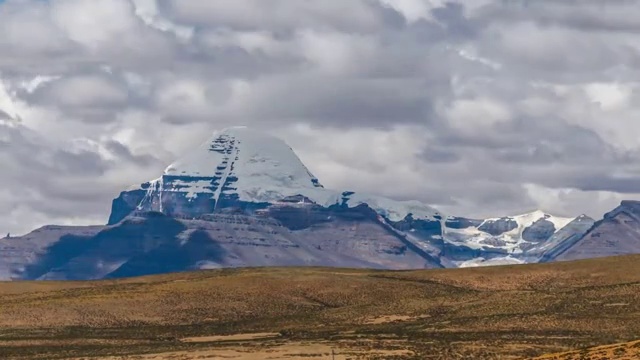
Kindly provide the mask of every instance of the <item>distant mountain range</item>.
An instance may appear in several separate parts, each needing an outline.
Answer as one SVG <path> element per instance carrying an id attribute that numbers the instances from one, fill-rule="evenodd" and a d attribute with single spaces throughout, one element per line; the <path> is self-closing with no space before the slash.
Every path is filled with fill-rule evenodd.
<path id="1" fill-rule="evenodd" d="M 246 128 L 236 127 L 218 132 L 208 141 L 167 168 L 161 177 L 123 192 L 114 200 L 108 224 L 104 226 L 78 227 L 46 226 L 24 236 L 0 239 L 0 279 L 101 279 L 209 268 L 259 266 L 322 266 L 394 269 L 441 268 L 544 262 L 578 259 L 640 252 L 640 202 L 626 201 L 598 222 L 582 214 L 575 218 L 560 218 L 538 211 L 521 215 L 490 219 L 471 219 L 444 214 L 430 206 L 417 201 L 397 201 L 380 196 L 325 188 L 282 140 Z"/>

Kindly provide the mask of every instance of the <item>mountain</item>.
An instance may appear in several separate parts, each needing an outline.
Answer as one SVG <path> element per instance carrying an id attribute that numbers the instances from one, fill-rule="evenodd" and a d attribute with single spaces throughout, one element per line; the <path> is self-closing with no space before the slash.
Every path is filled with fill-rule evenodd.
<path id="1" fill-rule="evenodd" d="M 560 218 L 538 211 L 521 215 L 489 219 L 471 219 L 443 214 L 433 207 L 417 201 L 397 201 L 376 195 L 325 188 L 283 140 L 243 127 L 234 127 L 217 132 L 206 142 L 166 168 L 160 177 L 122 192 L 113 202 L 108 225 L 95 227 L 45 227 L 23 237 L 0 239 L 0 279 L 97 279 L 211 268 L 258 266 L 323 266 L 396 269 L 459 267 L 552 261 L 576 246 L 595 221 L 584 216 L 576 218 Z"/>
<path id="2" fill-rule="evenodd" d="M 29 279 L 36 278 L 30 274 L 27 268 L 34 265 L 32 264 L 45 262 L 46 258 L 51 257 L 51 253 L 57 249 L 64 251 L 68 251 L 69 256 L 77 251 L 77 248 L 71 239 L 75 237 L 90 237 L 100 232 L 105 227 L 101 226 L 70 227 L 68 226 L 46 226 L 20 237 L 6 237 L 0 240 L 0 280 L 19 279 Z M 55 259 L 51 266 L 56 266 Z M 57 261 L 62 263 L 62 258 Z"/>
<path id="3" fill-rule="evenodd" d="M 377 221 L 376 213 L 365 207 L 326 209 L 311 206 L 304 211 L 313 215 L 309 218 L 317 219 L 312 228 L 292 230 L 276 219 L 279 215 L 283 217 L 287 215 L 287 207 L 275 209 L 282 212 L 275 217 L 267 216 L 259 217 L 236 213 L 216 213 L 194 220 L 178 219 L 159 213 L 147 213 L 142 216 L 132 216 L 115 225 L 105 227 L 96 234 L 70 235 L 53 245 L 46 255 L 26 267 L 23 278 L 53 280 L 115 278 L 189 270 L 229 267 L 284 266 L 317 266 L 408 269 L 442 267 L 437 259 L 419 251 L 415 251 Z"/>
<path id="4" fill-rule="evenodd" d="M 416 201 L 395 201 L 377 196 L 344 191 L 325 189 L 304 165 L 289 146 L 281 140 L 244 127 L 233 127 L 214 134 L 212 138 L 184 157 L 169 166 L 161 177 L 123 193 L 114 202 L 109 224 L 115 224 L 134 211 L 158 211 L 174 217 L 193 218 L 225 208 L 242 208 L 251 212 L 265 208 L 294 196 L 300 196 L 304 199 L 324 207 L 339 205 L 351 207 L 366 204 L 384 216 L 394 221 L 402 220 L 409 214 L 422 219 L 433 220 L 440 214 L 436 209 Z"/>
<path id="5" fill-rule="evenodd" d="M 585 215 L 581 215 L 572 221 L 539 246 L 527 252 L 531 256 L 538 262 L 548 262 L 556 260 L 558 256 L 572 247 L 587 234 L 588 231 L 592 228 L 596 221 L 593 219 Z"/>
<path id="6" fill-rule="evenodd" d="M 447 242 L 460 248 L 467 248 L 479 250 L 483 253 L 471 258 L 454 254 L 446 254 L 459 267 L 486 265 L 517 264 L 540 261 L 545 250 L 558 244 L 563 243 L 572 237 L 580 237 L 587 231 L 589 227 L 576 226 L 576 222 L 587 223 L 590 219 L 592 224 L 593 220 L 584 215 L 577 218 L 568 218 L 556 217 L 538 210 L 530 213 L 514 216 L 483 220 L 455 219 L 448 219 L 444 228 L 444 237 Z"/>
<path id="7" fill-rule="evenodd" d="M 622 201 L 621 205 L 605 215 L 603 219 L 595 223 L 584 236 L 575 240 L 573 244 L 565 249 L 554 254 L 553 260 L 572 260 L 610 256 L 629 254 L 640 253 L 640 201 Z"/>

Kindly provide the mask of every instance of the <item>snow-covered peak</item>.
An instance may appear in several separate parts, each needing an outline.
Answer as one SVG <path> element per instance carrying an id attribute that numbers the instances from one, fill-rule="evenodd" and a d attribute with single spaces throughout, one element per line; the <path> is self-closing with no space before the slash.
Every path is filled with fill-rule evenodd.
<path id="1" fill-rule="evenodd" d="M 556 231 L 564 227 L 576 218 L 571 218 L 559 217 L 551 215 L 541 210 L 536 210 L 531 212 L 523 214 L 513 216 L 509 216 L 501 218 L 496 218 L 486 219 L 485 222 L 491 222 L 501 220 L 512 220 L 516 222 L 519 228 L 524 228 L 528 227 L 532 225 L 536 222 L 543 219 L 548 221 L 554 224 Z"/>
<path id="2" fill-rule="evenodd" d="M 554 216 L 540 210 L 536 210 L 528 213 L 512 216 L 485 219 L 476 226 L 471 226 L 464 228 L 445 228 L 445 239 L 452 242 L 475 248 L 488 248 L 501 249 L 511 253 L 521 253 L 523 249 L 546 240 L 572 222 L 576 218 L 567 218 Z"/>
<path id="3" fill-rule="evenodd" d="M 286 143 L 279 139 L 261 132 L 244 127 L 232 127 L 214 133 L 212 137 L 199 147 L 171 165 L 165 171 L 165 175 L 174 176 L 208 177 L 232 175 L 238 178 L 237 186 L 249 191 L 254 191 L 256 187 L 275 188 L 312 188 L 321 187 L 317 179 L 309 171 Z"/>
<path id="4" fill-rule="evenodd" d="M 310 193 L 314 194 L 316 189 L 322 188 L 318 180 L 304 165 L 289 146 L 283 141 L 271 135 L 242 126 L 238 126 L 215 132 L 212 137 L 193 151 L 169 166 L 163 175 L 170 177 L 188 177 L 200 184 L 196 192 L 202 192 L 202 187 L 209 187 L 210 184 L 202 184 L 215 179 L 219 184 L 216 189 L 211 189 L 216 200 L 224 193 L 237 192 L 241 201 L 268 202 L 279 200 L 284 196 Z"/>
<path id="5" fill-rule="evenodd" d="M 545 220 L 550 222 L 553 224 L 557 231 L 561 229 L 576 218 L 569 218 L 550 215 L 550 214 L 541 210 L 536 210 L 529 213 L 508 217 L 507 218 L 515 221 L 519 225 L 517 226 L 525 228 L 532 225 L 536 222 L 541 220 Z"/>
<path id="6" fill-rule="evenodd" d="M 440 214 L 436 209 L 417 201 L 397 201 L 378 196 L 349 191 L 326 189 L 320 183 L 284 141 L 268 134 L 245 127 L 231 127 L 214 133 L 210 139 L 166 168 L 163 176 L 144 188 L 148 192 L 143 204 L 151 204 L 161 211 L 164 206 L 174 207 L 175 204 L 163 204 L 177 197 L 155 197 L 159 193 L 180 193 L 190 201 L 211 199 L 217 204 L 222 199 L 236 199 L 243 202 L 256 203 L 276 203 L 291 196 L 302 195 L 317 204 L 325 207 L 342 204 L 352 207 L 362 204 L 367 204 L 381 215 L 393 221 L 400 221 L 410 214 L 416 219 L 434 219 Z"/>

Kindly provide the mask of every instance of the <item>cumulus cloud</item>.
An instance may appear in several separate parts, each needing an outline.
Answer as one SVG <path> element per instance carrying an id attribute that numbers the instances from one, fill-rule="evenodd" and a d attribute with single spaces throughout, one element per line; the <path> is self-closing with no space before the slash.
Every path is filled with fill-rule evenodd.
<path id="1" fill-rule="evenodd" d="M 0 214 L 0 231 L 23 232 L 47 223 L 100 223 L 106 220 L 111 198 L 130 185 L 156 177 L 168 163 L 216 129 L 241 123 L 276 134 L 288 141 L 326 186 L 378 193 L 400 199 L 420 199 L 452 214 L 475 217 L 500 216 L 539 208 L 560 215 L 602 215 L 623 198 L 640 198 L 639 96 L 640 43 L 637 39 L 639 3 L 634 1 L 576 2 L 550 0 L 526 1 L 355 0 L 351 1 L 219 0 L 7 0 L 0 3 L 0 135 Z"/>

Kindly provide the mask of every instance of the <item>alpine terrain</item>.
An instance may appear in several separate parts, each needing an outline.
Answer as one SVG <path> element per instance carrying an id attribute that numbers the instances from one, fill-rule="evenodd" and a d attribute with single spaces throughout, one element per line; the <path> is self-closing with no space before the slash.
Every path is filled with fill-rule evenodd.
<path id="1" fill-rule="evenodd" d="M 114 200 L 107 225 L 87 227 L 46 226 L 24 236 L 0 239 L 0 279 L 95 279 L 124 277 L 190 270 L 230 267 L 283 266 L 317 266 L 394 269 L 446 268 L 544 262 L 640 252 L 640 203 L 626 202 L 598 222 L 584 215 L 573 218 L 563 218 L 537 211 L 526 214 L 488 219 L 471 219 L 442 213 L 430 206 L 417 201 L 397 201 L 379 196 L 344 190 L 327 189 L 304 165 L 289 146 L 277 138 L 243 127 L 233 127 L 215 133 L 212 138 L 168 167 L 160 177 L 123 192 Z"/>

